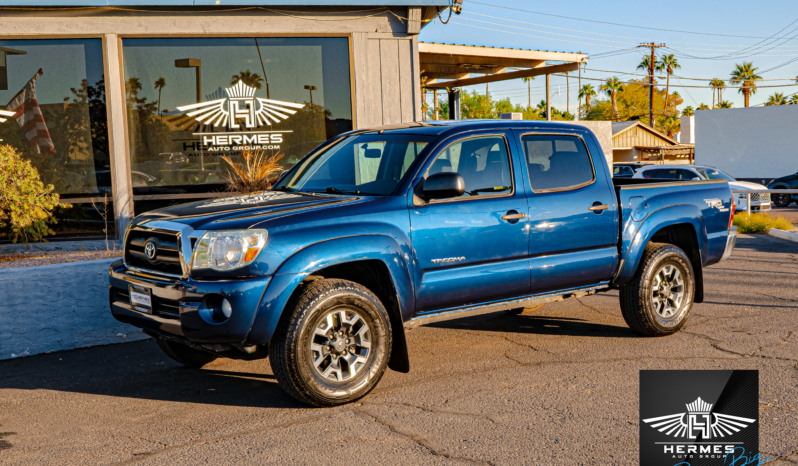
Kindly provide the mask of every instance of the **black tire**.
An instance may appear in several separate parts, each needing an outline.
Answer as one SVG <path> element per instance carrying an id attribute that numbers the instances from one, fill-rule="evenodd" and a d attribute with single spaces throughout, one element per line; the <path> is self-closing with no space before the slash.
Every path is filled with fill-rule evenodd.
<path id="1" fill-rule="evenodd" d="M 784 207 L 788 207 L 792 200 L 790 194 L 780 194 L 772 193 L 771 196 L 771 200 L 774 206 L 782 208 Z"/>
<path id="2" fill-rule="evenodd" d="M 200 368 L 209 363 L 219 358 L 212 353 L 194 349 L 188 346 L 162 338 L 157 338 L 157 343 L 167 356 L 179 363 L 188 367 L 195 368 Z"/>
<path id="3" fill-rule="evenodd" d="M 632 280 L 620 287 L 620 305 L 624 319 L 629 327 L 637 333 L 647 336 L 662 336 L 674 334 L 685 324 L 691 308 L 695 294 L 695 280 L 692 265 L 683 250 L 671 244 L 649 243 L 646 247 L 637 270 Z M 678 293 L 673 291 L 675 287 L 668 287 L 665 280 L 660 288 L 656 286 L 660 273 L 665 273 L 668 277 L 676 274 L 668 274 L 668 266 L 678 270 L 683 283 L 681 287 L 683 294 L 675 309 L 673 305 L 676 301 Z M 655 305 L 655 299 L 661 302 Z M 663 316 L 669 312 L 673 314 Z"/>
<path id="4" fill-rule="evenodd" d="M 291 396 L 304 403 L 321 407 L 329 407 L 350 403 L 368 394 L 377 384 L 385 372 L 392 348 L 390 320 L 387 311 L 381 302 L 370 290 L 354 282 L 338 279 L 327 279 L 312 281 L 286 308 L 269 346 L 271 366 L 280 386 Z M 318 331 L 328 332 L 334 339 L 321 335 Z M 335 322 L 341 332 L 336 332 Z"/>
<path id="5" fill-rule="evenodd" d="M 543 307 L 543 304 L 539 304 L 537 305 L 530 306 L 523 308 L 517 308 L 504 311 L 508 314 L 513 315 L 519 315 L 525 312 L 525 311 L 532 312 L 536 311 Z"/>

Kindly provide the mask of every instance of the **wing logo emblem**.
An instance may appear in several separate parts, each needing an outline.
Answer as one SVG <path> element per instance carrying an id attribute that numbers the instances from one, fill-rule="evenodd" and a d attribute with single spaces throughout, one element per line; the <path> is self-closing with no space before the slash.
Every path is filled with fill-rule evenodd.
<path id="1" fill-rule="evenodd" d="M 234 85 L 224 90 L 227 97 L 200 103 L 176 107 L 178 110 L 202 124 L 217 127 L 224 126 L 230 129 L 236 129 L 243 126 L 250 129 L 281 122 L 287 119 L 306 105 L 302 104 L 255 97 L 256 89 L 247 85 L 240 80 Z"/>
<path id="2" fill-rule="evenodd" d="M 756 419 L 747 418 L 712 412 L 712 404 L 708 404 L 699 397 L 696 401 L 687 404 L 687 412 L 646 419 L 642 421 L 655 429 L 669 436 L 693 439 L 700 437 L 706 439 L 730 436 L 740 431 L 756 421 Z"/>

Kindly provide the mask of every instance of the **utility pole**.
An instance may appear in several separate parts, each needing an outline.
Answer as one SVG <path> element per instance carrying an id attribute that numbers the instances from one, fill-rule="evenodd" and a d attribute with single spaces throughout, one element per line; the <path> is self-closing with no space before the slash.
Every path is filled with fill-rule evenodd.
<path id="1" fill-rule="evenodd" d="M 578 92 L 582 93 L 581 92 L 582 88 L 581 81 L 581 70 L 583 66 L 583 62 L 580 62 L 578 70 Z M 576 120 L 580 120 L 581 122 L 581 97 L 579 97 L 578 102 L 578 112 Z"/>
<path id="2" fill-rule="evenodd" d="M 649 91 L 650 95 L 649 110 L 649 126 L 655 129 L 655 126 L 653 116 L 654 94 L 654 76 L 655 54 L 655 48 L 663 48 L 667 46 L 664 44 L 660 44 L 658 45 L 653 42 L 649 44 L 639 44 L 638 48 L 651 48 L 651 55 L 649 67 L 650 76 L 649 77 Z"/>
<path id="3" fill-rule="evenodd" d="M 438 94 L 438 89 L 434 87 L 433 91 L 434 105 L 434 120 L 438 120 L 439 119 L 439 115 Z"/>
<path id="4" fill-rule="evenodd" d="M 568 76 L 569 72 L 567 71 L 565 72 L 566 78 L 566 96 L 567 94 L 566 103 L 566 112 L 570 114 L 569 105 L 570 100 L 569 93 L 569 78 Z"/>

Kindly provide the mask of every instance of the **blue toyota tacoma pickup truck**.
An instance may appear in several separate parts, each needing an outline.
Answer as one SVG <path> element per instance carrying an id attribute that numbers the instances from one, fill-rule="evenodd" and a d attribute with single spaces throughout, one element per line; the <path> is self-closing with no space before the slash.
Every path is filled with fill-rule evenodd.
<path id="1" fill-rule="evenodd" d="M 665 336 L 680 330 L 693 304 L 704 300 L 702 269 L 729 257 L 737 236 L 730 222 L 735 208 L 726 180 L 671 182 L 611 178 L 610 169 L 594 134 L 584 127 L 562 123 L 494 121 L 417 123 L 348 132 L 321 145 L 284 173 L 271 191 L 179 205 L 142 214 L 133 220 L 124 235 L 124 257 L 110 266 L 110 304 L 114 316 L 154 337 L 168 356 L 187 366 L 200 367 L 219 357 L 254 359 L 268 357 L 280 385 L 296 399 L 317 406 L 332 406 L 357 400 L 375 387 L 386 369 L 409 372 L 405 327 L 487 312 L 517 312 L 543 303 L 619 288 L 621 313 L 632 330 L 646 336 Z"/>

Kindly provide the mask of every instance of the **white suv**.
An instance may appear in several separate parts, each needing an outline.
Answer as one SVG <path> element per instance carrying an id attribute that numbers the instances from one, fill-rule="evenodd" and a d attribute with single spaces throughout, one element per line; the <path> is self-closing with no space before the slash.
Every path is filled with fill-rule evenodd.
<path id="1" fill-rule="evenodd" d="M 723 171 L 713 167 L 696 165 L 650 165 L 637 170 L 632 178 L 675 180 L 681 180 L 685 181 L 694 180 L 727 179 L 732 190 L 739 191 L 751 191 L 751 211 L 766 211 L 771 209 L 770 193 L 759 193 L 755 191 L 766 191 L 767 187 L 763 185 L 744 181 L 738 181 Z M 747 210 L 747 194 L 737 192 L 734 196 L 737 211 Z"/>

